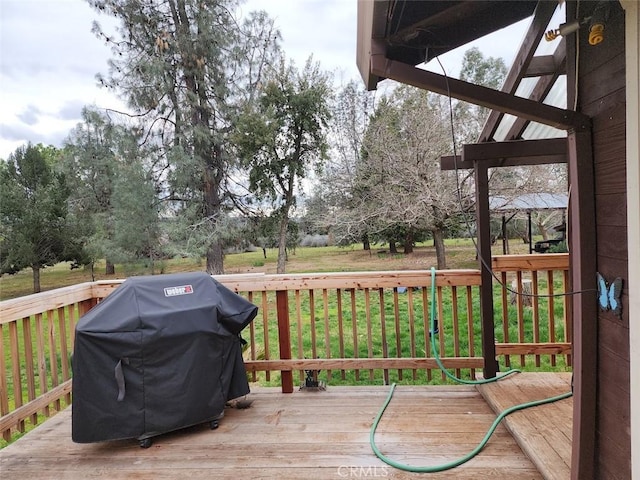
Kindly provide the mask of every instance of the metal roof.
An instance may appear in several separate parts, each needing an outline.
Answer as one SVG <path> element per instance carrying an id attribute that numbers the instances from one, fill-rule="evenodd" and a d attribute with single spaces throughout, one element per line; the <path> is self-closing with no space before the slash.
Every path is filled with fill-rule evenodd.
<path id="1" fill-rule="evenodd" d="M 563 193 L 533 193 L 520 195 L 510 199 L 502 196 L 489 196 L 489 208 L 493 211 L 516 211 L 539 210 L 550 210 L 563 209 L 567 208 L 568 202 L 568 195 Z"/>

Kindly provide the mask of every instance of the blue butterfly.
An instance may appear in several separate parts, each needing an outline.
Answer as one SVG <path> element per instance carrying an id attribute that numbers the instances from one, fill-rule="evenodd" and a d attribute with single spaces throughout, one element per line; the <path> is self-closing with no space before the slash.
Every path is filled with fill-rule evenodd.
<path id="1" fill-rule="evenodd" d="M 601 310 L 605 311 L 610 309 L 619 317 L 621 317 L 622 305 L 620 298 L 622 291 L 622 279 L 619 277 L 615 278 L 611 284 L 608 284 L 604 278 L 600 273 L 597 273 L 598 291 L 598 301 Z"/>

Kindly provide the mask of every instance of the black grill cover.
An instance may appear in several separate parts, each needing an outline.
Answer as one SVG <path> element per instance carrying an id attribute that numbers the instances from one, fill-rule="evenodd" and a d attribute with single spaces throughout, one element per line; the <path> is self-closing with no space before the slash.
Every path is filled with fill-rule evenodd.
<path id="1" fill-rule="evenodd" d="M 250 393 L 243 361 L 240 333 L 256 316 L 258 307 L 225 287 L 205 273 L 189 273 L 129 278 L 105 299 L 80 319 L 76 327 L 73 367 L 72 440 L 81 443 L 130 438 L 141 439 L 215 419 L 223 411 L 226 401 Z"/>

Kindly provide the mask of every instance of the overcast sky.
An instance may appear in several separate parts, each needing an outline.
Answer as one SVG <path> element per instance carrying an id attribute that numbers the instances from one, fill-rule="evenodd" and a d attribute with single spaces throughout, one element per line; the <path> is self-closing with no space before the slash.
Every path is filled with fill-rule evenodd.
<path id="1" fill-rule="evenodd" d="M 107 18 L 100 16 L 83 0 L 0 0 L 0 158 L 5 158 L 19 146 L 28 142 L 50 144 L 60 147 L 71 130 L 80 120 L 82 106 L 95 105 L 99 107 L 122 108 L 118 100 L 96 85 L 95 74 L 106 73 L 110 50 L 90 32 L 93 20 L 108 22 Z M 357 0 L 251 0 L 242 7 L 245 11 L 264 9 L 274 18 L 282 33 L 285 53 L 301 67 L 311 53 L 325 70 L 337 71 L 337 80 L 345 82 L 352 78 L 360 79 L 355 62 Z M 502 31 L 495 38 L 482 40 L 478 45 L 486 56 L 502 56 L 509 65 L 520 42 L 527 24 L 522 22 Z M 457 75 L 463 52 L 471 46 L 466 46 L 441 58 L 450 75 Z"/>

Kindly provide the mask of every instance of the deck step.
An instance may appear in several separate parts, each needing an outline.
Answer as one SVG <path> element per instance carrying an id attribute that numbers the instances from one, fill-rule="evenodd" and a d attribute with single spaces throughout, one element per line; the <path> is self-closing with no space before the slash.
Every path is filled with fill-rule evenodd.
<path id="1" fill-rule="evenodd" d="M 503 422 L 521 448 L 546 480 L 570 480 L 573 399 L 569 398 L 557 402 L 516 412 L 506 417 Z M 527 373 L 515 374 L 497 382 L 478 386 L 479 391 L 493 410 L 497 414 L 514 405 L 554 396 L 571 391 L 571 373 Z"/>

